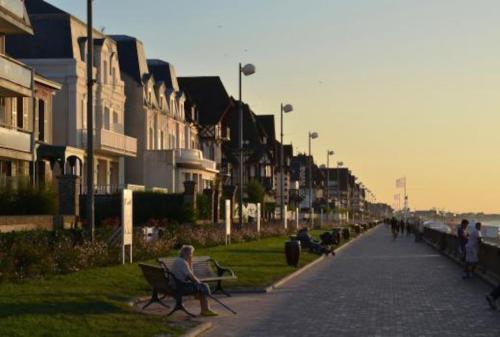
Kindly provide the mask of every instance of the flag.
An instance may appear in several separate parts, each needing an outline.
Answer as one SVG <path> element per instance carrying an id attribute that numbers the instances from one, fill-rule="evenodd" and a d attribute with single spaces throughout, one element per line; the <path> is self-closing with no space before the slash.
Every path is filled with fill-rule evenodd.
<path id="1" fill-rule="evenodd" d="M 407 178 L 403 177 L 396 180 L 396 188 L 404 188 L 406 185 L 406 179 Z"/>

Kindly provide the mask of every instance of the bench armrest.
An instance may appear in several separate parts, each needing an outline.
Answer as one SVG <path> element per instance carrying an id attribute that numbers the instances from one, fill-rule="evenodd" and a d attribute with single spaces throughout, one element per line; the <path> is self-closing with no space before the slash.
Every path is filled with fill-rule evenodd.
<path id="1" fill-rule="evenodd" d="M 236 278 L 236 276 L 233 270 L 229 268 L 224 267 L 219 264 L 217 260 L 211 259 L 216 267 L 217 269 L 217 275 L 219 276 L 223 276 L 225 272 L 226 273 L 228 273 L 232 276 L 230 277 Z"/>

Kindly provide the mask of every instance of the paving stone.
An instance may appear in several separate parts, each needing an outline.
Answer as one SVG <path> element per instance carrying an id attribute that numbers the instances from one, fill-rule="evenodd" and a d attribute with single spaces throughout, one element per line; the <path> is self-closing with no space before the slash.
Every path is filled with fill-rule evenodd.
<path id="1" fill-rule="evenodd" d="M 244 295 L 224 300 L 238 311 L 238 316 L 226 314 L 211 320 L 215 327 L 204 336 L 280 337 L 309 336 L 342 336 L 405 337 L 500 337 L 500 313 L 489 310 L 483 296 L 491 289 L 479 279 L 461 280 L 461 268 L 423 243 L 415 243 L 412 237 L 404 236 L 393 242 L 388 229 L 381 226 L 358 240 L 334 257 L 328 258 L 274 292 L 263 295 Z M 223 313 L 221 308 L 213 307 Z"/>

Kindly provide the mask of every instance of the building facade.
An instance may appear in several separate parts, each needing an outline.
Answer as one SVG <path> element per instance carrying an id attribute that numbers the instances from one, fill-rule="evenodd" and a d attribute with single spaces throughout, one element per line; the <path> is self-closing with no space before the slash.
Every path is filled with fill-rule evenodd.
<path id="1" fill-rule="evenodd" d="M 18 0 L 0 2 L 0 136 L 0 186 L 18 179 L 28 178 L 30 174 L 34 151 L 33 138 L 33 115 L 31 102 L 34 92 L 34 74 L 31 68 L 25 64 L 7 55 L 5 45 L 7 36 L 18 35 L 33 35 L 33 29 L 23 1 Z"/>
<path id="2" fill-rule="evenodd" d="M 180 89 L 174 67 L 167 62 L 160 60 L 147 60 L 142 42 L 133 37 L 121 35 L 112 36 L 117 43 L 122 75 L 124 80 L 127 99 L 125 111 L 127 131 L 138 140 L 138 153 L 137 158 L 127 160 L 127 169 L 126 182 L 131 184 L 144 186 L 149 189 L 160 189 L 174 193 L 184 192 L 184 181 L 195 181 L 199 192 L 211 186 L 215 180 L 218 172 L 215 161 L 206 159 L 200 149 L 196 105 L 189 101 L 185 93 Z"/>
<path id="3" fill-rule="evenodd" d="M 87 84 L 86 75 L 87 39 L 86 24 L 74 17 L 42 0 L 32 0 L 26 3 L 30 19 L 36 31 L 33 37 L 14 37 L 7 40 L 7 47 L 10 52 L 23 60 L 49 79 L 62 84 L 62 88 L 54 98 L 54 121 L 53 143 L 60 146 L 67 146 L 85 150 L 87 143 Z M 94 147 L 95 151 L 94 178 L 97 193 L 112 193 L 123 187 L 125 183 L 125 158 L 137 156 L 137 140 L 125 134 L 125 94 L 124 83 L 121 78 L 118 50 L 114 40 L 95 30 L 94 51 L 94 76 L 95 80 L 94 91 Z M 86 164 L 78 162 L 77 166 L 84 166 L 75 170 L 83 173 Z"/>

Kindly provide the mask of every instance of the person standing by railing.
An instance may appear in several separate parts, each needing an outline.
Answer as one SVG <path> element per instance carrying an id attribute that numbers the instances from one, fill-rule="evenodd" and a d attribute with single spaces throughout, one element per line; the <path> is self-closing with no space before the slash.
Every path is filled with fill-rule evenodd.
<path id="1" fill-rule="evenodd" d="M 477 222 L 474 229 L 470 232 L 468 240 L 465 247 L 466 256 L 465 257 L 466 262 L 465 267 L 465 271 L 463 279 L 467 279 L 471 277 L 474 272 L 478 262 L 478 253 L 480 241 L 482 236 L 480 231 L 481 229 L 481 223 Z"/>
<path id="2" fill-rule="evenodd" d="M 466 245 L 468 240 L 466 230 L 469 223 L 469 221 L 465 219 L 463 219 L 458 227 L 457 232 L 457 237 L 459 242 L 458 249 L 458 253 L 462 261 L 465 261 L 465 251 Z"/>

